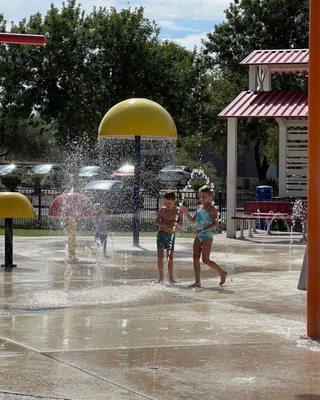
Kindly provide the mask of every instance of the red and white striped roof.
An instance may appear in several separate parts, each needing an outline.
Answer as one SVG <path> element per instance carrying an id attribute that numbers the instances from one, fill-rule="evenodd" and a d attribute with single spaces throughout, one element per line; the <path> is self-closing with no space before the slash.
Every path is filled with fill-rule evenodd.
<path id="1" fill-rule="evenodd" d="M 282 50 L 277 50 L 255 50 L 243 60 L 240 64 L 243 65 L 260 65 L 299 64 L 308 64 L 309 60 L 309 49 L 290 49 Z"/>
<path id="2" fill-rule="evenodd" d="M 300 91 L 260 91 L 256 92 L 243 92 L 235 99 L 219 114 L 219 118 L 304 118 L 304 119 L 308 117 L 308 93 Z"/>

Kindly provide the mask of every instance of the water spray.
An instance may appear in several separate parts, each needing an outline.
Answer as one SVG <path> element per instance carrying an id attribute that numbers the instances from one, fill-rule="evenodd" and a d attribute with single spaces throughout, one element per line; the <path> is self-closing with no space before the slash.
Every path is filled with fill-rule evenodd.
<path id="1" fill-rule="evenodd" d="M 172 253 L 174 239 L 178 224 L 181 212 L 181 207 L 184 205 L 185 191 L 192 188 L 192 182 L 195 178 L 199 178 L 204 180 L 206 185 L 210 186 L 213 190 L 214 189 L 214 185 L 215 184 L 211 183 L 210 179 L 205 173 L 202 169 L 198 168 L 199 169 L 193 169 L 191 173 L 191 175 L 182 191 L 182 193 L 180 201 L 178 204 L 177 209 L 178 210 L 173 228 L 173 233 L 172 231 L 169 248 L 167 255 L 167 263 L 169 263 L 170 257 Z M 218 217 L 219 219 L 219 214 Z"/>

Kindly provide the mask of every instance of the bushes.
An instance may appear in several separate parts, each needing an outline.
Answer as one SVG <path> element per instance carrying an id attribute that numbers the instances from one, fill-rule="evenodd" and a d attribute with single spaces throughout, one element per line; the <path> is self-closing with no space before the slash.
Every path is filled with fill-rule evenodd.
<path id="1" fill-rule="evenodd" d="M 161 182 L 156 174 L 152 172 L 146 172 L 142 173 L 141 185 L 147 194 L 153 197 L 158 198 L 161 187 Z"/>
<path id="2" fill-rule="evenodd" d="M 13 192 L 14 192 L 21 183 L 22 182 L 22 178 L 20 175 L 11 173 L 12 174 L 7 174 L 3 176 L 2 175 L 1 181 L 4 186 L 9 190 Z"/>

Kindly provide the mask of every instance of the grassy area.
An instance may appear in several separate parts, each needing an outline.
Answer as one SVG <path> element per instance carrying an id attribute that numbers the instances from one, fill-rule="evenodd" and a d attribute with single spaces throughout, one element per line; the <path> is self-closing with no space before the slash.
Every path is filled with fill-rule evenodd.
<path id="1" fill-rule="evenodd" d="M 55 236 L 59 236 L 64 235 L 64 232 L 56 230 L 34 229 L 14 229 L 14 236 L 27 237 L 38 237 Z M 114 236 L 131 237 L 133 232 L 110 232 L 111 235 Z M 141 237 L 156 237 L 156 232 L 141 232 Z M 179 232 L 179 237 L 186 238 L 192 238 L 195 236 L 191 233 Z M 93 236 L 95 232 L 89 231 L 82 231 L 78 233 L 81 236 Z M 0 227 L 0 235 L 4 235 L 4 229 Z"/>

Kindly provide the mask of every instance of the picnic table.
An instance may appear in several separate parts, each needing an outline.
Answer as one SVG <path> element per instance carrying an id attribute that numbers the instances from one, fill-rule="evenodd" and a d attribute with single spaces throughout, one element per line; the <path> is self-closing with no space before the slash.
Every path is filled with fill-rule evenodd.
<path id="1" fill-rule="evenodd" d="M 256 221 L 262 220 L 266 221 L 267 228 L 266 231 L 267 235 L 271 235 L 271 225 L 273 221 L 281 220 L 282 221 L 293 221 L 294 219 L 292 212 L 293 204 L 292 202 L 284 201 L 275 202 L 269 201 L 246 201 L 245 204 L 243 213 L 239 215 L 233 216 L 232 219 L 240 221 L 240 234 L 239 239 L 245 239 L 244 232 L 244 223 L 248 220 L 248 238 L 253 237 L 252 232 L 257 233 L 255 225 L 256 225 Z M 305 223 L 302 224 L 303 230 L 303 240 L 305 240 L 306 234 Z"/>

